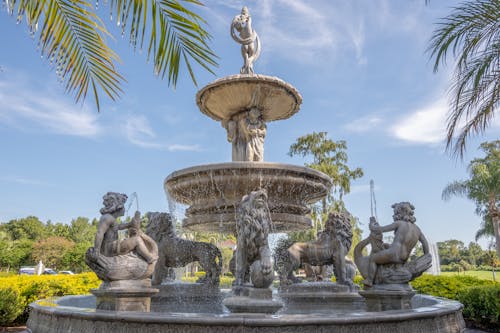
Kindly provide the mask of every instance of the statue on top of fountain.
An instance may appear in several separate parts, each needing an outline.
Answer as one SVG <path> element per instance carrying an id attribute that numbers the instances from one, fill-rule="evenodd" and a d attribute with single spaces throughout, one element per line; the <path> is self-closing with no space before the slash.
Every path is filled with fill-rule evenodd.
<path id="1" fill-rule="evenodd" d="M 260 54 L 261 48 L 260 40 L 257 33 L 252 27 L 252 20 L 247 7 L 243 7 L 240 15 L 234 17 L 231 24 L 231 35 L 234 40 L 241 45 L 241 52 L 244 60 L 244 64 L 240 71 L 241 74 L 254 74 L 253 63 L 256 61 Z M 239 36 L 236 35 L 235 30 L 238 32 Z"/>
<path id="2" fill-rule="evenodd" d="M 127 199 L 125 194 L 113 192 L 108 192 L 103 197 L 103 207 L 100 211 L 102 215 L 99 221 L 95 238 L 94 247 L 88 249 L 86 253 L 85 260 L 87 264 L 96 274 L 102 281 L 137 280 L 147 279 L 151 276 L 158 258 L 158 248 L 154 240 L 142 232 L 140 227 L 141 221 L 140 216 L 140 212 L 137 211 L 132 219 L 130 223 L 119 223 L 116 219 L 124 215 L 125 211 L 124 205 Z M 128 237 L 122 240 L 118 240 L 118 231 L 128 229 Z"/>
<path id="3" fill-rule="evenodd" d="M 264 159 L 264 141 L 266 133 L 266 125 L 261 112 L 257 107 L 252 107 L 250 110 L 236 114 L 229 119 L 222 122 L 222 126 L 227 130 L 227 140 L 232 143 L 232 161 L 243 161 L 262 162 Z"/>
<path id="4" fill-rule="evenodd" d="M 354 260 L 361 274 L 365 278 L 362 282 L 366 288 L 393 289 L 408 289 L 407 283 L 415 278 L 419 276 L 431 266 L 431 256 L 429 252 L 428 242 L 422 232 L 415 224 L 414 210 L 415 208 L 410 202 L 403 202 L 392 205 L 394 212 L 393 217 L 394 221 L 391 225 L 379 226 L 375 218 L 371 216 L 369 226 L 371 233 L 367 238 L 358 243 L 354 250 Z M 413 249 L 419 241 L 422 245 L 424 255 L 408 262 L 408 260 Z M 394 238 L 392 244 L 383 243 L 383 232 L 388 232 L 394 230 Z M 363 256 L 362 251 L 369 243 L 371 247 L 371 253 L 367 256 Z"/>

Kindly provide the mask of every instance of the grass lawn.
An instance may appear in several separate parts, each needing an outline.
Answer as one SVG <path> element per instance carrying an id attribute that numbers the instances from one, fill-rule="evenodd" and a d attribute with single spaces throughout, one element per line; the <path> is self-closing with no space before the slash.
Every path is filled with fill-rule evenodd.
<path id="1" fill-rule="evenodd" d="M 493 275 L 491 271 L 467 271 L 463 272 L 441 272 L 441 275 L 446 276 L 462 275 L 466 275 L 488 280 L 493 280 Z M 496 281 L 500 283 L 500 272 L 496 271 Z"/>

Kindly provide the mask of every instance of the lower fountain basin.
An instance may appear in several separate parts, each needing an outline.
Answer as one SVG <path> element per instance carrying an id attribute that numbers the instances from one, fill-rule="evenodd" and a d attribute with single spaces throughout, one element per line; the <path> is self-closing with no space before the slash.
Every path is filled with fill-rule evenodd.
<path id="1" fill-rule="evenodd" d="M 310 168 L 279 163 L 259 162 L 232 162 L 228 163 L 211 164 L 192 167 L 176 171 L 169 175 L 164 182 L 164 187 L 167 194 L 176 201 L 189 206 L 183 224 L 184 228 L 195 231 L 226 232 L 235 233 L 236 209 L 243 196 L 253 191 L 261 189 L 267 190 L 269 207 L 274 227 L 273 232 L 287 232 L 308 229 L 312 224 L 308 214 L 310 210 L 307 205 L 318 201 L 328 194 L 332 185 L 331 178 L 320 172 Z"/>
<path id="2" fill-rule="evenodd" d="M 287 314 L 286 309 L 277 315 L 251 314 L 177 313 L 165 313 L 157 312 L 143 313 L 133 312 L 95 311 L 95 296 L 69 296 L 32 303 L 30 315 L 27 326 L 34 333 L 50 333 L 83 332 L 103 333 L 116 332 L 139 333 L 148 332 L 152 333 L 167 332 L 200 333 L 248 333 L 300 332 L 304 333 L 331 332 L 354 333 L 366 332 L 417 333 L 459 333 L 466 327 L 461 312 L 462 305 L 457 302 L 424 295 L 415 295 L 412 300 L 412 309 L 375 312 L 368 312 L 356 309 L 317 313 Z"/>

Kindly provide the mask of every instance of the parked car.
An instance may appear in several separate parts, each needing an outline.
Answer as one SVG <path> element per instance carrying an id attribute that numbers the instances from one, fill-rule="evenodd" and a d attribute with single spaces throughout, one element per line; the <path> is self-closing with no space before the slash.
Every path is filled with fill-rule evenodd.
<path id="1" fill-rule="evenodd" d="M 22 274 L 29 275 L 34 275 L 35 273 L 35 267 L 21 267 L 18 272 L 19 275 L 24 275 Z"/>
<path id="2" fill-rule="evenodd" d="M 18 272 L 19 275 L 25 274 L 26 275 L 35 275 L 35 267 L 21 267 Z M 50 268 L 45 268 L 42 274 L 47 275 L 53 275 L 58 274 L 56 271 Z"/>
<path id="3" fill-rule="evenodd" d="M 58 274 L 69 275 L 73 275 L 75 274 L 71 271 L 67 270 L 63 271 L 59 271 Z"/>
<path id="4" fill-rule="evenodd" d="M 45 268 L 43 273 L 41 274 L 48 275 L 54 275 L 59 274 L 56 271 L 50 268 Z"/>

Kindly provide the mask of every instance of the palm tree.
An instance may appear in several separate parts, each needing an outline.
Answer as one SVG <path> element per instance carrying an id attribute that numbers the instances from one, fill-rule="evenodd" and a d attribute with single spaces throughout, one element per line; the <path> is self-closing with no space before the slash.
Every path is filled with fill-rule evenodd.
<path id="1" fill-rule="evenodd" d="M 97 14 L 92 0 L 1 0 L 11 15 L 15 15 L 19 23 L 25 18 L 33 37 L 37 37 L 39 51 L 56 69 L 56 73 L 65 84 L 66 91 L 74 95 L 76 102 L 84 100 L 90 90 L 94 97 L 97 109 L 100 110 L 99 97 L 102 92 L 114 101 L 122 92 L 121 85 L 125 78 L 116 70 L 116 64 L 119 60 L 118 55 L 106 44 L 106 38 L 112 36 Z M 115 19 L 123 35 L 127 34 L 133 50 L 146 48 L 148 60 L 152 59 L 155 74 L 168 79 L 168 84 L 176 85 L 181 64 L 185 65 L 194 83 L 196 82 L 191 62 L 195 62 L 210 72 L 216 66 L 215 55 L 208 45 L 211 36 L 204 28 L 205 21 L 197 14 L 185 5 L 202 6 L 200 0 L 109 0 L 108 4 L 111 17 Z M 98 0 L 95 0 L 95 7 L 98 8 Z"/>
<path id="2" fill-rule="evenodd" d="M 451 94 L 451 104 L 447 122 L 447 150 L 453 150 L 453 154 L 463 157 L 468 137 L 472 134 L 482 133 L 489 125 L 499 107 L 500 91 L 500 0 L 478 0 L 465 2 L 453 10 L 451 14 L 438 23 L 438 27 L 435 31 L 430 41 L 429 51 L 434 59 L 434 72 L 438 71 L 440 65 L 445 63 L 449 52 L 452 52 L 456 62 L 450 90 Z M 456 132 L 460 132 L 455 140 Z"/>
<path id="3" fill-rule="evenodd" d="M 455 181 L 447 185 L 442 193 L 442 199 L 447 200 L 456 195 L 460 196 L 464 196 L 476 203 L 476 212 L 481 214 L 483 211 L 483 225 L 476 237 L 484 232 L 482 229 L 486 229 L 490 220 L 493 228 L 493 233 L 495 238 L 497 255 L 500 257 L 500 140 L 482 143 L 480 147 L 487 155 L 483 158 L 478 158 L 471 161 L 468 167 L 470 176 L 468 180 Z"/>

